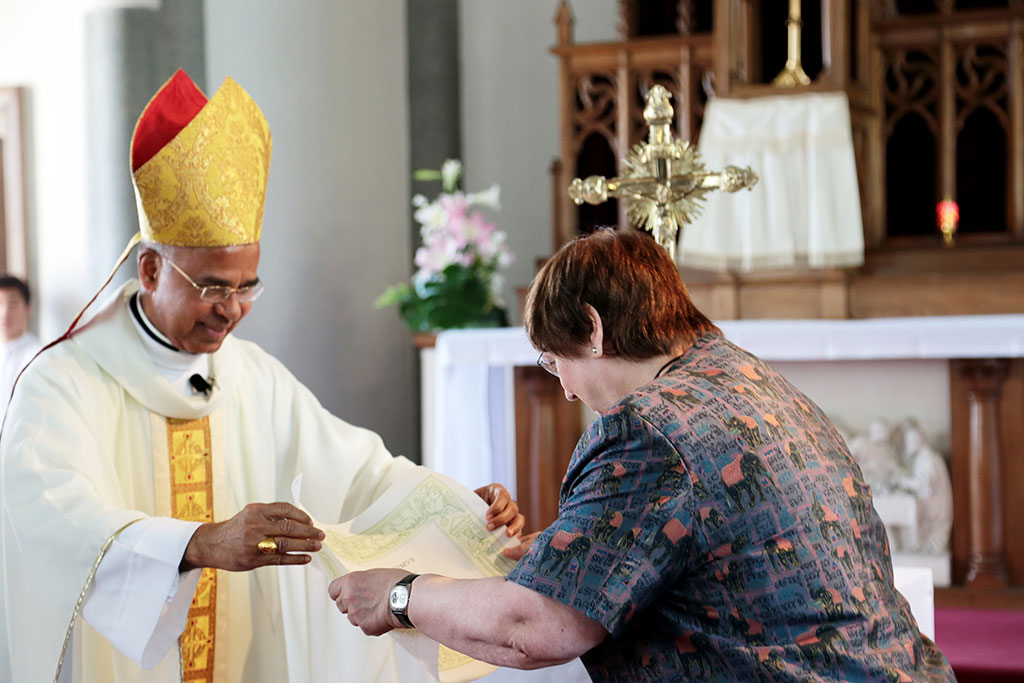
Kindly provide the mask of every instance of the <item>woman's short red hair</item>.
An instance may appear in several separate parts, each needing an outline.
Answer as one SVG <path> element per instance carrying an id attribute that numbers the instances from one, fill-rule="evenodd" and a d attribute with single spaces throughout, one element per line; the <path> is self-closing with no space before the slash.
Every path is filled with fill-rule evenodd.
<path id="1" fill-rule="evenodd" d="M 647 233 L 631 230 L 602 229 L 566 244 L 544 265 L 533 280 L 526 303 L 525 326 L 532 344 L 538 349 L 568 358 L 578 358 L 587 351 L 592 324 L 585 307 L 589 303 L 601 317 L 604 335 L 604 353 L 634 360 L 642 360 L 671 352 L 682 344 L 688 347 L 701 335 L 718 329 L 693 305 L 675 263 Z"/>

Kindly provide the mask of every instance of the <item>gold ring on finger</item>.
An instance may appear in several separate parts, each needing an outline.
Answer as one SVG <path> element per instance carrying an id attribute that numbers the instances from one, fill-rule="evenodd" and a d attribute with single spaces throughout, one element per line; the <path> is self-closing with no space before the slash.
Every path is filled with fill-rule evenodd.
<path id="1" fill-rule="evenodd" d="M 267 554 L 274 554 L 278 552 L 278 545 L 275 539 L 271 537 L 266 537 L 257 543 L 257 548 L 260 553 Z"/>

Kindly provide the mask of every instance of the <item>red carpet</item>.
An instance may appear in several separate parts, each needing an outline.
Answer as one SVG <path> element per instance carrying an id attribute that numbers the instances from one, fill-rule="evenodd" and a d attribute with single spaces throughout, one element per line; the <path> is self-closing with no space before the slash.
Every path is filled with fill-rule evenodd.
<path id="1" fill-rule="evenodd" d="M 987 610 L 954 608 L 935 608 L 936 643 L 950 661 L 959 683 L 997 683 L 1024 682 L 1024 611 Z"/>

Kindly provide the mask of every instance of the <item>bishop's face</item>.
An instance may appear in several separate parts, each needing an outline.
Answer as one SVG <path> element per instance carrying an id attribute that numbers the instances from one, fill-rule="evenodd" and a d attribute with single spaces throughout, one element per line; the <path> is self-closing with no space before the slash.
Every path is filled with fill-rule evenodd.
<path id="1" fill-rule="evenodd" d="M 143 289 L 142 304 L 147 317 L 178 349 L 193 353 L 212 353 L 218 349 L 225 338 L 252 307 L 252 303 L 242 303 L 235 294 L 225 301 L 214 303 L 203 301 L 198 290 L 164 258 L 149 250 L 139 258 L 139 274 Z M 259 243 L 245 245 L 210 248 L 175 247 L 167 249 L 167 257 L 199 286 L 223 286 L 237 288 L 255 285 L 258 281 Z"/>

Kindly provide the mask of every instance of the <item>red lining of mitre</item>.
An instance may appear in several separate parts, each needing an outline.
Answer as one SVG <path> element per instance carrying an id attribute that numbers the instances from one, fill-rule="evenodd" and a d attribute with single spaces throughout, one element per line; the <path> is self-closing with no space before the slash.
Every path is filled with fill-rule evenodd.
<path id="1" fill-rule="evenodd" d="M 132 173 L 136 171 L 154 156 L 180 132 L 202 109 L 209 100 L 183 70 L 179 69 L 154 96 L 142 114 L 136 126 L 132 141 Z"/>

